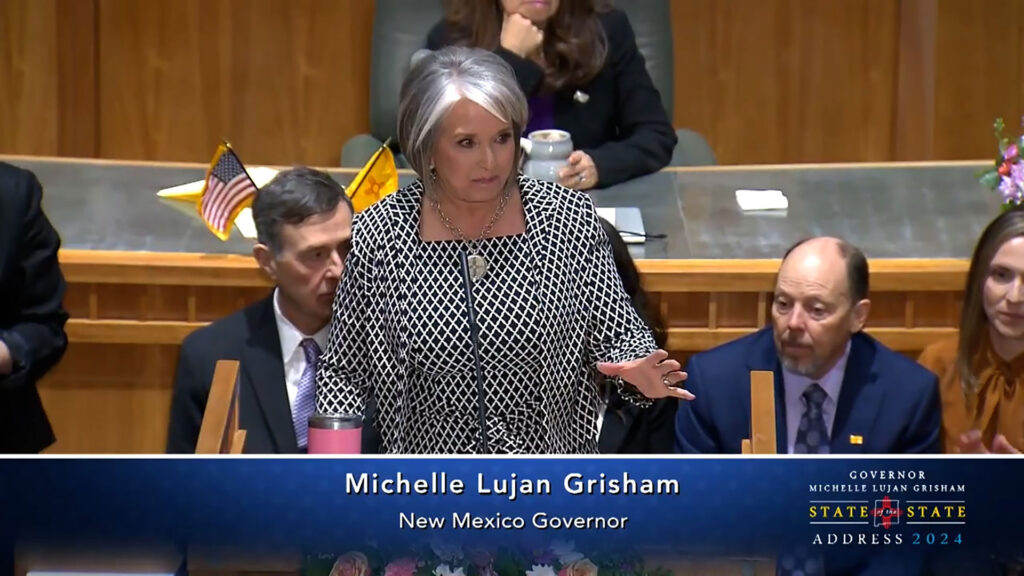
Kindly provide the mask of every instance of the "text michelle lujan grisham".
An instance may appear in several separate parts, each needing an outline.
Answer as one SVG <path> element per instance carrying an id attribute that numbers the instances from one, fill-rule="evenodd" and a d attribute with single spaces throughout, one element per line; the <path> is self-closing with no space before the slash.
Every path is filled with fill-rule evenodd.
<path id="1" fill-rule="evenodd" d="M 458 496 L 468 494 L 506 499 L 513 502 L 535 496 L 549 496 L 558 493 L 572 496 L 595 495 L 622 495 L 653 496 L 680 495 L 679 480 L 668 478 L 635 478 L 627 472 L 615 475 L 601 473 L 594 476 L 573 472 L 554 480 L 550 478 L 522 477 L 515 473 L 500 477 L 480 472 L 468 480 L 445 472 L 433 472 L 426 475 L 414 477 L 401 472 L 390 475 L 376 473 L 347 473 L 345 481 L 346 494 L 353 496 L 382 495 Z M 406 511 L 398 513 L 398 528 L 418 530 L 522 530 L 528 527 L 540 530 L 579 530 L 600 529 L 619 530 L 626 527 L 630 517 L 619 515 L 606 515 L 582 516 L 537 512 L 525 515 L 507 514 L 496 512 L 484 514 L 461 511 L 440 515 Z"/>

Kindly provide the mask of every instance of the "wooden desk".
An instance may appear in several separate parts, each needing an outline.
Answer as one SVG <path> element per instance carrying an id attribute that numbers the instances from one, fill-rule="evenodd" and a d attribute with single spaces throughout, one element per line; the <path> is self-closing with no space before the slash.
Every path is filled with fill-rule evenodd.
<path id="1" fill-rule="evenodd" d="M 955 333 L 969 254 L 981 229 L 998 211 L 998 199 L 981 191 L 973 179 L 979 163 L 836 166 L 727 167 L 667 171 L 592 195 L 599 206 L 640 206 L 648 232 L 668 235 L 634 249 L 643 280 L 670 326 L 669 348 L 678 359 L 733 339 L 766 324 L 779 256 L 795 240 L 813 234 L 839 234 L 862 247 L 870 258 L 872 310 L 868 330 L 894 349 L 914 354 L 938 338 Z M 247 253 L 251 244 L 235 235 L 229 243 L 220 243 L 195 219 L 160 204 L 152 195 L 161 187 L 203 177 L 204 166 L 7 158 L 37 172 L 46 189 L 46 207 L 65 241 L 60 258 L 69 286 L 66 303 L 72 317 L 67 328 L 71 344 L 64 360 L 39 386 L 59 440 L 52 452 L 161 452 L 164 447 L 172 382 L 180 341 L 191 331 L 265 296 L 271 288 Z M 790 197 L 791 207 L 785 216 L 740 214 L 731 191 L 742 187 L 778 187 Z M 351 171 L 333 171 L 340 181 L 348 182 Z"/>
<path id="2" fill-rule="evenodd" d="M 189 332 L 265 296 L 271 288 L 249 257 L 232 255 L 134 254 L 66 250 L 60 254 L 69 284 L 67 304 L 72 316 L 67 328 L 71 344 L 66 358 L 41 385 L 45 405 L 57 430 L 60 452 L 161 452 L 165 438 L 169 400 L 179 343 Z M 767 322 L 777 262 L 756 260 L 640 261 L 641 272 L 670 327 L 669 348 L 677 358 L 721 344 L 754 330 Z M 869 331 L 892 348 L 914 354 L 936 339 L 955 332 L 967 263 L 959 260 L 883 260 L 872 262 L 872 311 Z"/>

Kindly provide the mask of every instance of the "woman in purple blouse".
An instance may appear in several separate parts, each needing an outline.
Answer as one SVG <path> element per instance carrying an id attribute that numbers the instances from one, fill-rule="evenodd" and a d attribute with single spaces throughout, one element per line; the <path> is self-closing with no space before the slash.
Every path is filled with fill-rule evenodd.
<path id="1" fill-rule="evenodd" d="M 664 168 L 670 160 L 677 138 L 637 46 L 632 27 L 624 13 L 603 0 L 447 0 L 444 19 L 429 31 L 426 47 L 433 50 L 452 44 L 480 47 L 494 51 L 513 67 L 519 84 L 528 98 L 530 117 L 525 133 L 553 127 L 570 133 L 576 148 L 559 177 L 562 185 L 582 190 L 611 185 Z"/>

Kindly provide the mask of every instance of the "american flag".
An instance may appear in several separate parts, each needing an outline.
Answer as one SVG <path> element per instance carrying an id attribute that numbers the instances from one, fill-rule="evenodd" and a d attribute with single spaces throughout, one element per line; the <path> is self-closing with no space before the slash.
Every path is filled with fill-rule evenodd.
<path id="1" fill-rule="evenodd" d="M 222 240 L 227 240 L 235 218 L 240 210 L 250 203 L 257 189 L 232 149 L 224 144 L 218 150 L 216 160 L 208 174 L 199 206 L 199 212 L 209 229 Z"/>

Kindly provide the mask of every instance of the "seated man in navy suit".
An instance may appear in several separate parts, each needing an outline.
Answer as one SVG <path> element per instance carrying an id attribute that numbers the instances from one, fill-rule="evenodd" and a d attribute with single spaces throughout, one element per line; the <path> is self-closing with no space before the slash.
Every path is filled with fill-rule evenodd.
<path id="1" fill-rule="evenodd" d="M 246 431 L 245 453 L 301 453 L 306 447 L 308 417 L 314 408 L 316 363 L 327 342 L 334 297 L 351 240 L 352 205 L 341 186 L 328 174 L 308 168 L 297 168 L 281 172 L 256 194 L 252 207 L 258 238 L 253 254 L 261 269 L 275 282 L 276 288 L 267 298 L 191 334 L 183 341 L 175 379 L 167 447 L 168 453 L 194 453 L 217 359 L 240 360 L 240 427 Z"/>
<path id="2" fill-rule="evenodd" d="M 686 387 L 697 399 L 680 404 L 676 417 L 676 451 L 690 453 L 740 453 L 742 440 L 750 437 L 750 370 L 767 370 L 775 373 L 777 453 L 938 453 L 941 415 L 937 378 L 912 360 L 889 349 L 862 331 L 870 311 L 867 262 L 860 250 L 839 239 L 822 237 L 804 240 L 787 251 L 778 275 L 772 306 L 772 326 L 690 358 L 686 368 Z"/>

